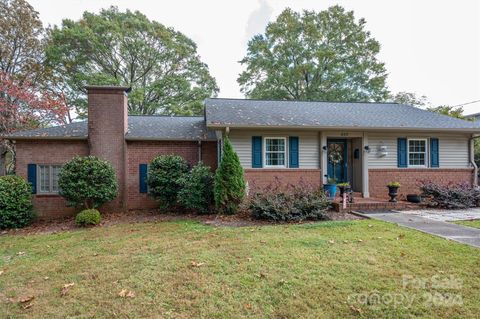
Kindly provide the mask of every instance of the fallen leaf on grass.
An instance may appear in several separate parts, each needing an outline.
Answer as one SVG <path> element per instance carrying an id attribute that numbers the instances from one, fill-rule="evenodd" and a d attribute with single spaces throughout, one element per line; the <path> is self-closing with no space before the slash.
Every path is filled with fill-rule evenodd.
<path id="1" fill-rule="evenodd" d="M 26 297 L 20 298 L 19 302 L 22 303 L 27 303 L 31 301 L 36 297 L 33 296 L 28 296 Z"/>
<path id="2" fill-rule="evenodd" d="M 328 241 L 330 244 L 334 244 L 336 242 L 334 240 L 330 240 Z"/>
<path id="3" fill-rule="evenodd" d="M 253 261 L 252 260 L 252 258 L 248 257 L 247 260 L 249 262 Z"/>
<path id="4" fill-rule="evenodd" d="M 3 275 L 4 274 L 4 270 L 0 270 L 0 275 Z"/>
<path id="5" fill-rule="evenodd" d="M 248 303 L 244 305 L 244 308 L 247 309 L 251 309 L 252 308 L 251 304 Z"/>
<path id="6" fill-rule="evenodd" d="M 369 228 L 373 227 L 373 225 L 369 224 L 368 226 Z"/>
<path id="7" fill-rule="evenodd" d="M 260 273 L 255 275 L 259 278 L 266 278 L 266 275 L 264 273 Z"/>
<path id="8" fill-rule="evenodd" d="M 118 295 L 123 298 L 133 298 L 135 297 L 135 293 L 133 291 L 129 291 L 125 289 L 122 289 L 119 293 Z"/>
<path id="9" fill-rule="evenodd" d="M 50 278 L 47 276 L 43 278 L 45 279 L 43 280 L 48 280 Z"/>
<path id="10" fill-rule="evenodd" d="M 358 242 L 363 242 L 363 240 L 362 239 L 358 239 Z"/>
<path id="11" fill-rule="evenodd" d="M 348 243 L 348 241 L 347 240 L 343 240 L 343 243 Z"/>
<path id="12" fill-rule="evenodd" d="M 260 243 L 264 244 L 268 243 L 266 241 L 262 240 L 261 239 Z"/>
<path id="13" fill-rule="evenodd" d="M 402 251 L 400 254 L 401 257 L 404 257 L 405 255 L 406 254 Z"/>
<path id="14" fill-rule="evenodd" d="M 68 292 L 70 288 L 74 286 L 74 283 L 67 283 L 69 284 L 65 284 L 62 288 L 61 292 L 61 296 L 65 296 Z"/>
<path id="15" fill-rule="evenodd" d="M 30 303 L 23 305 L 22 309 L 23 308 L 24 309 L 28 309 L 32 307 L 33 305 L 33 304 L 31 301 Z"/>
<path id="16" fill-rule="evenodd" d="M 355 312 L 359 314 L 362 314 L 362 309 L 354 306 L 352 305 L 350 305 L 350 309 Z"/>
<path id="17" fill-rule="evenodd" d="M 19 251 L 19 253 L 18 251 L 16 255 L 19 256 L 25 255 L 25 252 L 21 251 Z"/>
<path id="18" fill-rule="evenodd" d="M 191 266 L 194 267 L 200 267 L 206 264 L 202 262 L 199 262 L 191 261 Z"/>

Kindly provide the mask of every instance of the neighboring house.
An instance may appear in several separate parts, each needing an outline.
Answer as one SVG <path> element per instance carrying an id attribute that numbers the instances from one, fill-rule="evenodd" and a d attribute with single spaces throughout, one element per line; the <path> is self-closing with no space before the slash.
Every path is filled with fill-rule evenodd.
<path id="1" fill-rule="evenodd" d="M 73 209 L 66 209 L 64 200 L 58 196 L 57 176 L 61 165 L 76 155 L 94 155 L 110 161 L 116 170 L 120 192 L 116 200 L 104 206 L 103 210 L 139 209 L 156 207 L 156 203 L 147 196 L 146 177 L 148 163 L 158 154 L 179 154 L 192 164 L 201 161 L 216 169 L 223 137 L 228 135 L 244 169 L 250 188 L 261 189 L 278 178 L 285 184 L 303 181 L 320 186 L 330 178 L 350 182 L 354 191 L 362 193 L 364 197 L 387 197 L 386 184 L 394 180 L 402 183 L 401 194 L 418 192 L 418 181 L 430 180 L 440 183 L 459 182 L 476 183 L 476 168 L 473 162 L 473 137 L 480 132 L 480 124 L 441 115 L 410 106 L 390 103 L 351 103 L 276 101 L 229 99 L 206 99 L 204 117 L 127 116 L 127 88 L 90 86 L 88 90 L 89 121 L 55 127 L 14 133 L 8 137 L 16 143 L 16 172 L 30 181 L 34 187 L 34 205 L 41 215 L 71 214 Z"/>

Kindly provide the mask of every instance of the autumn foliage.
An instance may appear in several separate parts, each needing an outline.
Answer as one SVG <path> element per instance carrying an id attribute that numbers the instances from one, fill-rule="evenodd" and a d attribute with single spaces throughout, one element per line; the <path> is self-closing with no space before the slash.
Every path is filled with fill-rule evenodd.
<path id="1" fill-rule="evenodd" d="M 58 95 L 48 92 L 43 92 L 29 82 L 16 80 L 10 75 L 6 73 L 0 73 L 0 133 L 9 133 L 21 129 L 26 129 L 55 124 L 66 124 L 68 110 L 62 95 Z"/>

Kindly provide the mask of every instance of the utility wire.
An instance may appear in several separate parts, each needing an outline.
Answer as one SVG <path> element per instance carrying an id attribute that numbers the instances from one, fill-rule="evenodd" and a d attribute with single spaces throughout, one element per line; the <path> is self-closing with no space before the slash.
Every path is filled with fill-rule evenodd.
<path id="1" fill-rule="evenodd" d="M 480 102 L 480 100 L 476 100 L 474 101 L 473 101 L 465 103 L 452 106 L 453 107 L 458 107 L 467 105 L 472 104 L 479 102 Z"/>

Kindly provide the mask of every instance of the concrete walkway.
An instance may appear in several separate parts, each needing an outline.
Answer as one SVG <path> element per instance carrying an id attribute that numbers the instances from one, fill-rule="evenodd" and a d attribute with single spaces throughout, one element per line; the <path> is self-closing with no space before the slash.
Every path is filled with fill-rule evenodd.
<path id="1" fill-rule="evenodd" d="M 360 212 L 361 215 L 369 218 L 376 219 L 397 224 L 402 226 L 420 231 L 455 241 L 479 248 L 480 248 L 480 229 L 429 219 L 416 215 L 412 215 L 399 212 L 386 211 L 384 212 Z"/>

